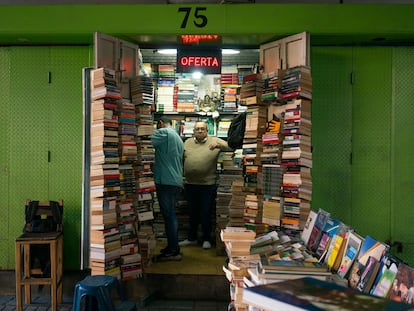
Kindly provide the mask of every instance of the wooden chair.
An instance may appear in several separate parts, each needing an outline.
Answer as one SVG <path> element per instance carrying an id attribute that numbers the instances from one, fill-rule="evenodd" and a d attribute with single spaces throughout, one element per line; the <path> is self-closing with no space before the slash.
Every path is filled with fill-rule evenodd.
<path id="1" fill-rule="evenodd" d="M 20 311 L 23 309 L 22 298 L 22 288 L 24 288 L 25 304 L 31 304 L 31 285 L 50 285 L 52 310 L 57 311 L 57 305 L 62 302 L 62 297 L 63 293 L 62 288 L 63 252 L 63 222 L 56 224 L 56 229 L 49 232 L 33 232 L 32 224 L 26 222 L 24 228 L 24 233 L 16 239 L 15 251 L 16 259 L 16 310 Z M 63 200 L 54 201 L 38 202 L 38 206 L 34 214 L 37 218 L 44 219 L 48 217 L 54 217 L 50 204 L 57 204 L 59 209 L 63 212 Z M 45 255 L 50 264 L 46 274 L 44 267 L 33 265 L 32 250 L 41 247 L 47 249 L 49 253 Z M 26 199 L 26 212 L 31 200 Z"/>

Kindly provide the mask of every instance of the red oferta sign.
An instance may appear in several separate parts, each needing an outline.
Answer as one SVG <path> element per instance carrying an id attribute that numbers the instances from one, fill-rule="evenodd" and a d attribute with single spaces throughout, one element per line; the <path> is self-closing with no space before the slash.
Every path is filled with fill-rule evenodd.
<path id="1" fill-rule="evenodd" d="M 221 49 L 178 49 L 177 54 L 177 73 L 190 73 L 195 71 L 199 71 L 205 74 L 221 74 L 221 65 L 222 61 L 221 54 Z"/>

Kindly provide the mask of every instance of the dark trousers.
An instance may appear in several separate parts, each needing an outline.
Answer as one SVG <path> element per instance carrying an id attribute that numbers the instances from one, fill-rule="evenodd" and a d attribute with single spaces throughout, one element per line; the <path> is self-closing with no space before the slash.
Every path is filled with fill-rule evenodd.
<path id="1" fill-rule="evenodd" d="M 161 213 L 162 213 L 164 220 L 165 230 L 167 238 L 168 243 L 168 247 L 172 252 L 180 250 L 178 243 L 178 223 L 176 215 L 176 207 L 177 199 L 180 189 L 181 188 L 177 186 L 156 184 L 156 191 Z"/>
<path id="2" fill-rule="evenodd" d="M 188 239 L 192 241 L 197 240 L 198 225 L 201 224 L 202 232 L 202 241 L 211 241 L 211 232 L 212 228 L 211 221 L 213 207 L 215 206 L 216 193 L 217 185 L 203 185 L 185 184 L 185 192 L 189 208 L 190 214 L 190 226 Z"/>

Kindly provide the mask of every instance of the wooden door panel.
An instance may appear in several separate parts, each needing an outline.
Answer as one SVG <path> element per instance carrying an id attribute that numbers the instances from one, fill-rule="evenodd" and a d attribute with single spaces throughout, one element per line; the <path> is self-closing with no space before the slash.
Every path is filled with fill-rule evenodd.
<path id="1" fill-rule="evenodd" d="M 95 68 L 103 67 L 113 69 L 117 71 L 119 70 L 119 52 L 120 54 L 119 40 L 113 37 L 102 33 L 96 32 L 94 35 L 94 54 Z"/>
<path id="2" fill-rule="evenodd" d="M 310 36 L 308 32 L 304 32 L 287 37 L 260 46 L 260 63 L 264 68 L 264 73 L 275 72 L 280 69 L 284 69 L 299 66 L 310 66 Z"/>
<path id="3" fill-rule="evenodd" d="M 282 40 L 283 53 L 282 58 L 283 58 L 282 67 L 284 69 L 299 66 L 310 66 L 310 52 L 309 54 L 310 46 L 309 33 L 305 32 L 299 34 L 287 37 Z"/>
<path id="4" fill-rule="evenodd" d="M 266 73 L 272 72 L 276 72 L 280 69 L 281 49 L 281 45 L 279 41 L 277 41 L 266 44 L 260 46 L 260 65 L 263 66 L 265 74 Z"/>

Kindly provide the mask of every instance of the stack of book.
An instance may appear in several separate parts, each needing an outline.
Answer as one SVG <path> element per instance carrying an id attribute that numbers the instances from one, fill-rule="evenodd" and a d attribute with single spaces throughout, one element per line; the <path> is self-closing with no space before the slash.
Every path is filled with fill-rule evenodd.
<path id="1" fill-rule="evenodd" d="M 281 162 L 281 147 L 280 145 L 281 141 L 279 137 L 279 133 L 267 132 L 266 133 L 262 135 L 262 151 L 261 149 L 259 160 L 260 160 L 260 164 L 264 165 L 267 164 L 280 164 Z"/>
<path id="2" fill-rule="evenodd" d="M 279 90 L 279 98 L 283 100 L 287 100 L 299 97 L 303 98 L 312 99 L 312 85 L 311 68 L 307 66 L 298 66 L 296 67 L 288 68 L 282 72 L 281 78 L 281 84 Z"/>
<path id="3" fill-rule="evenodd" d="M 221 77 L 220 77 L 222 86 L 223 85 L 238 85 L 239 83 L 239 77 L 237 65 L 223 65 L 221 71 Z"/>
<path id="4" fill-rule="evenodd" d="M 227 266 L 223 266 L 223 270 L 225 273 L 226 277 L 230 283 L 230 298 L 232 303 L 237 310 L 247 310 L 248 306 L 242 302 L 243 296 L 243 292 L 245 285 L 245 280 L 248 275 L 248 269 L 255 268 L 260 262 L 260 255 L 252 255 L 234 256 L 230 258 Z"/>
<path id="5" fill-rule="evenodd" d="M 134 167 L 136 182 L 136 193 L 135 210 L 137 217 L 138 226 L 139 248 L 144 269 L 151 259 L 154 254 L 153 250 L 156 246 L 149 242 L 154 238 L 153 224 L 154 216 L 154 203 L 155 191 L 156 191 L 152 166 L 155 161 L 155 151 L 149 136 L 137 136 L 138 160 L 134 163 Z M 145 228 L 145 232 L 141 231 Z"/>
<path id="6" fill-rule="evenodd" d="M 130 197 L 134 194 L 129 193 L 120 198 L 118 209 L 118 220 L 120 232 L 121 254 L 121 275 L 123 280 L 128 280 L 142 276 L 141 256 L 139 255 L 138 242 L 136 216 L 133 201 Z"/>
<path id="7" fill-rule="evenodd" d="M 257 163 L 256 159 L 257 155 L 257 150 L 258 144 L 256 139 L 253 139 L 248 141 L 244 140 L 242 147 L 243 163 L 247 165 L 253 165 Z"/>
<path id="8" fill-rule="evenodd" d="M 269 196 L 281 196 L 281 188 L 283 176 L 284 168 L 278 164 L 262 164 L 262 172 L 263 194 Z"/>
<path id="9" fill-rule="evenodd" d="M 229 226 L 221 230 L 220 235 L 221 239 L 225 244 L 228 257 L 249 255 L 250 251 L 251 243 L 255 240 L 256 236 L 255 231 L 241 227 L 231 227 Z"/>
<path id="10" fill-rule="evenodd" d="M 245 199 L 243 220 L 244 222 L 244 226 L 251 229 L 256 231 L 257 233 L 256 228 L 257 224 L 262 224 L 263 208 L 262 203 L 263 205 L 263 197 L 262 195 L 252 194 L 247 194 Z"/>
<path id="11" fill-rule="evenodd" d="M 155 151 L 153 146 L 149 137 L 143 136 L 137 136 L 137 163 L 140 164 L 153 164 L 155 160 Z"/>
<path id="12" fill-rule="evenodd" d="M 261 141 L 262 135 L 266 132 L 267 116 L 267 107 L 263 105 L 258 105 L 254 104 L 247 107 L 246 124 L 244 137 L 248 140 L 253 139 L 257 140 L 259 138 Z"/>
<path id="13" fill-rule="evenodd" d="M 135 106 L 136 116 L 137 136 L 145 136 L 152 135 L 154 130 L 153 121 L 153 113 L 155 105 L 154 98 L 154 87 L 152 79 L 150 77 L 142 76 L 138 76 L 130 80 L 131 90 L 131 94 L 132 102 Z"/>
<path id="14" fill-rule="evenodd" d="M 221 102 L 220 111 L 225 112 L 237 112 L 238 104 L 238 99 L 240 86 L 237 84 L 224 84 L 222 79 L 221 84 L 222 99 Z"/>
<path id="15" fill-rule="evenodd" d="M 272 196 L 268 194 L 265 194 L 263 199 L 262 206 L 263 204 L 262 219 L 262 223 L 264 223 L 270 226 L 280 228 L 281 222 L 282 209 L 281 198 L 280 196 Z"/>
<path id="16" fill-rule="evenodd" d="M 118 223 L 120 231 L 121 255 L 121 263 L 120 267 L 122 280 L 131 280 L 142 276 L 142 270 L 141 257 L 138 246 L 138 231 L 137 216 L 135 208 L 136 203 L 136 177 L 134 165 L 138 159 L 137 132 L 138 125 L 136 108 L 144 102 L 151 100 L 147 98 L 146 93 L 142 91 L 141 84 L 145 77 L 138 76 L 130 81 L 131 97 L 133 101 L 124 99 L 120 106 L 119 130 L 120 144 L 120 173 L 121 187 L 120 196 L 118 199 Z"/>
<path id="17" fill-rule="evenodd" d="M 157 95 L 157 99 L 156 112 L 171 112 L 176 111 L 176 107 L 174 105 L 175 78 L 175 69 L 173 65 L 159 65 L 158 68 Z"/>
<path id="18" fill-rule="evenodd" d="M 243 190 L 244 186 L 244 180 L 243 175 L 239 176 L 233 180 L 231 184 L 231 199 L 229 205 L 229 226 L 243 226 L 244 204 L 247 193 Z"/>
<path id="19" fill-rule="evenodd" d="M 137 156 L 136 133 L 137 135 L 136 118 L 135 105 L 129 101 L 123 100 L 120 106 L 119 111 L 119 136 L 120 144 L 119 148 L 120 154 L 120 162 L 125 163 L 132 163 L 137 160 Z"/>
<path id="20" fill-rule="evenodd" d="M 227 134 L 231 123 L 231 119 L 229 118 L 220 118 L 217 125 L 217 137 L 226 138 L 227 138 Z"/>
<path id="21" fill-rule="evenodd" d="M 221 240 L 219 234 L 222 228 L 223 229 L 228 225 L 229 221 L 229 209 L 232 197 L 232 185 L 233 181 L 243 179 L 242 173 L 242 169 L 235 164 L 232 158 L 232 152 L 223 152 L 221 157 L 219 158 L 219 162 L 221 165 L 218 171 L 218 183 L 216 201 L 216 246 L 217 254 L 225 254 L 224 249 L 224 244 Z"/>
<path id="22" fill-rule="evenodd" d="M 282 187 L 282 196 L 286 198 L 287 205 L 282 218 L 282 226 L 292 230 L 302 230 L 308 216 L 309 209 L 296 208 L 292 208 L 289 203 L 293 201 L 295 204 L 310 205 L 312 197 L 312 178 L 311 174 L 312 162 L 311 129 L 311 84 L 310 68 L 302 66 L 290 68 L 280 72 L 281 80 L 279 99 L 284 108 L 281 132 L 283 136 L 281 158 L 281 164 L 285 169 L 283 176 Z M 305 87 L 306 84 L 306 94 L 304 93 Z"/>
<path id="23" fill-rule="evenodd" d="M 180 136 L 188 138 L 188 137 L 192 137 L 194 132 L 194 127 L 197 121 L 198 123 L 199 119 L 198 117 L 185 117 L 185 119 L 183 123 L 182 131 L 180 134 Z"/>
<path id="24" fill-rule="evenodd" d="M 240 90 L 240 105 L 245 106 L 257 105 L 259 102 L 258 97 L 260 100 L 261 92 L 262 88 L 263 90 L 263 85 L 264 81 L 262 79 L 260 74 L 250 74 L 244 76 L 242 84 Z"/>
<path id="25" fill-rule="evenodd" d="M 261 95 L 261 101 L 266 102 L 271 102 L 276 101 L 278 97 L 279 87 L 279 82 L 278 73 L 276 72 L 272 72 L 268 73 L 262 74 L 263 84 L 263 89 Z"/>
<path id="26" fill-rule="evenodd" d="M 130 80 L 131 96 L 131 101 L 136 105 L 146 104 L 144 105 L 154 106 L 154 86 L 152 78 L 148 76 L 141 75 L 135 77 Z"/>
<path id="27" fill-rule="evenodd" d="M 141 256 L 142 265 L 145 272 L 145 268 L 149 266 L 153 257 L 154 255 L 155 257 L 156 240 L 154 230 L 152 225 L 148 224 L 141 224 L 140 227 L 138 234 L 138 238 L 139 248 Z"/>
<path id="28" fill-rule="evenodd" d="M 119 127 L 118 118 L 119 113 L 118 106 L 121 99 L 120 91 L 116 86 L 114 70 L 100 68 L 91 71 L 91 96 L 92 102 L 91 107 L 90 164 L 90 234 L 92 238 L 90 246 L 90 266 L 92 275 L 102 274 L 111 275 L 120 279 L 121 275 L 119 263 L 121 246 L 120 242 L 117 215 L 117 200 L 120 193 L 119 149 L 119 136 L 118 131 Z"/>
<path id="29" fill-rule="evenodd" d="M 197 96 L 197 91 L 196 87 L 194 83 L 192 83 L 191 79 L 187 77 L 182 76 L 176 80 L 177 93 L 177 97 L 176 112 L 193 112 L 197 111 L 195 104 Z"/>

